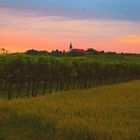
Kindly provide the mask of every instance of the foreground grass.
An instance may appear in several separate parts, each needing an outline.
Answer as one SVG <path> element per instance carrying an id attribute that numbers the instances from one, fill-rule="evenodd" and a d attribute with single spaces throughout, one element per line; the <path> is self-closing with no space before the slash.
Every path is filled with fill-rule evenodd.
<path id="1" fill-rule="evenodd" d="M 132 82 L 126 83 L 108 86 L 99 87 L 87 90 L 75 91 L 68 91 L 57 94 L 54 94 L 35 98 L 27 99 L 17 99 L 10 101 L 0 99 L 0 140 L 95 140 L 140 140 L 140 81 L 134 81 Z"/>

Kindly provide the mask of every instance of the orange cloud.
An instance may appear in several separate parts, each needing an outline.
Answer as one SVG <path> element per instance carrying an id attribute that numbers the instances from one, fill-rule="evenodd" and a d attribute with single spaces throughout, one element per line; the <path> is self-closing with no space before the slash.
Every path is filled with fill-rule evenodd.
<path id="1" fill-rule="evenodd" d="M 28 49 L 48 50 L 57 49 L 63 50 L 63 49 L 67 50 L 70 42 L 73 42 L 74 47 L 79 48 L 87 49 L 88 48 L 93 48 L 99 50 L 111 51 L 122 52 L 127 52 L 140 53 L 140 35 L 139 22 L 117 21 L 109 20 L 103 21 L 105 20 L 79 20 L 69 19 L 61 17 L 45 17 L 37 16 L 33 17 L 21 16 L 15 10 L 14 13 L 16 14 L 9 14 L 13 12 L 6 9 L 0 10 L 0 48 L 5 48 L 13 52 L 18 51 L 24 51 Z"/>
<path id="2" fill-rule="evenodd" d="M 50 51 L 53 49 L 58 49 L 56 48 L 63 50 L 63 49 L 67 50 L 69 45 L 68 43 L 72 41 L 73 42 L 75 47 L 78 48 L 85 48 L 83 49 L 90 48 L 94 48 L 98 50 L 112 51 L 121 52 L 125 52 L 140 53 L 140 35 L 128 35 L 128 36 L 117 39 L 108 39 L 110 38 L 102 39 L 98 38 L 94 39 L 89 38 L 89 36 L 85 37 L 84 35 L 80 35 L 77 39 L 78 35 L 77 33 L 74 37 L 72 34 L 61 33 L 63 34 L 58 33 L 54 34 L 46 34 L 39 32 L 23 30 L 18 30 L 6 29 L 2 29 L 4 30 L 0 30 L 0 48 L 5 48 L 13 52 L 20 51 L 20 52 L 23 51 L 30 49 L 46 50 Z"/>
<path id="3" fill-rule="evenodd" d="M 12 30 L 0 30 L 0 38 L 1 38 L 0 42 L 0 46 L 1 48 L 5 48 L 14 52 L 19 51 L 24 51 L 28 49 L 33 49 L 31 48 L 38 49 L 42 50 L 44 49 L 49 50 L 53 49 L 50 47 L 56 45 L 53 41 L 51 45 L 51 43 L 50 38 L 44 35 L 37 33 L 28 31 Z"/>
<path id="4" fill-rule="evenodd" d="M 125 37 L 118 40 L 118 43 L 125 45 L 132 45 L 139 46 L 140 48 L 140 35 L 129 35 Z"/>

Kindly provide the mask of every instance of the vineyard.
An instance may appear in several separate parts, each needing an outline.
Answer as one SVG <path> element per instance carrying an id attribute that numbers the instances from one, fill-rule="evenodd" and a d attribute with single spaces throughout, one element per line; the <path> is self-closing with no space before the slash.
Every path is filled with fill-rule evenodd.
<path id="1" fill-rule="evenodd" d="M 0 55 L 0 88 L 2 92 L 0 96 L 6 97 L 9 99 L 13 98 L 17 98 L 26 96 L 28 97 L 32 96 L 35 97 L 38 95 L 43 95 L 47 93 L 57 92 L 63 90 L 88 88 L 100 85 L 109 84 L 127 81 L 140 79 L 140 57 L 120 55 L 112 56 L 102 56 L 78 57 L 61 57 L 39 56 L 33 56 L 21 54 L 11 55 Z"/>

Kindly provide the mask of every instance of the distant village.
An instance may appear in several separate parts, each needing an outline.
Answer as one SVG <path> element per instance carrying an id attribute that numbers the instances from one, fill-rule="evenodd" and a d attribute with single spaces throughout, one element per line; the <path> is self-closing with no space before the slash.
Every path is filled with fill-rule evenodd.
<path id="1" fill-rule="evenodd" d="M 28 50 L 24 53 L 30 55 L 34 55 L 47 54 L 55 56 L 83 56 L 95 54 L 100 53 L 104 53 L 104 51 L 100 51 L 100 52 L 92 48 L 90 48 L 86 50 L 78 48 L 74 48 L 72 44 L 71 42 L 70 45 L 68 47 L 68 51 L 63 50 L 63 51 L 58 50 L 58 49 L 50 51 L 52 52 L 44 51 L 40 51 L 32 49 L 33 50 Z"/>
<path id="2" fill-rule="evenodd" d="M 82 49 L 77 49 L 79 48 L 74 49 L 72 45 L 72 43 L 70 43 L 69 50 L 69 52 L 76 51 L 74 52 L 81 53 L 86 53 L 86 50 Z"/>
<path id="3" fill-rule="evenodd" d="M 45 50 L 41 51 L 33 49 L 28 50 L 24 52 L 20 52 L 12 53 L 8 50 L 4 49 L 6 48 L 1 48 L 0 51 L 1 56 L 3 54 L 19 54 L 34 55 L 44 55 L 59 56 L 87 56 L 92 55 L 107 54 L 119 54 L 132 55 L 129 53 L 123 53 L 109 52 L 99 51 L 92 48 L 89 48 L 85 50 L 80 48 L 74 48 L 71 42 L 68 47 L 68 51 L 63 50 L 63 51 L 56 49 L 57 50 L 53 50 L 50 52 Z"/>
<path id="4" fill-rule="evenodd" d="M 77 48 L 74 48 L 71 42 L 70 45 L 68 47 L 68 51 L 63 50 L 63 51 L 57 49 L 55 50 L 51 50 L 53 51 L 49 52 L 45 50 L 41 51 L 33 49 L 28 50 L 25 52 L 21 52 L 26 54 L 29 55 L 48 55 L 46 54 L 50 55 L 57 56 L 65 55 L 78 56 L 86 55 L 90 53 L 92 54 L 93 53 L 97 53 L 99 52 L 91 48 L 86 50 Z M 10 51 L 5 49 L 6 48 L 1 48 L 0 50 L 0 54 L 19 54 L 19 52 L 14 53 L 10 53 Z"/>

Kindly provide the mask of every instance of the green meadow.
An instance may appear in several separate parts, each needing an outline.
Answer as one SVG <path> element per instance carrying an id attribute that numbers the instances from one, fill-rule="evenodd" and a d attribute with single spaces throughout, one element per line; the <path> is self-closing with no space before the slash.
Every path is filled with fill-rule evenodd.
<path id="1" fill-rule="evenodd" d="M 139 140 L 140 138 L 140 81 L 136 79 L 136 81 L 96 87 L 89 89 L 75 90 L 65 91 L 61 91 L 57 93 L 47 94 L 43 96 L 40 96 L 28 98 L 14 99 L 9 101 L 4 99 L 0 99 L 0 140 Z"/>

